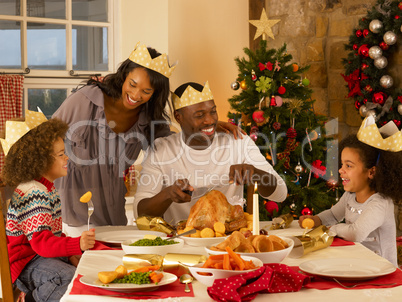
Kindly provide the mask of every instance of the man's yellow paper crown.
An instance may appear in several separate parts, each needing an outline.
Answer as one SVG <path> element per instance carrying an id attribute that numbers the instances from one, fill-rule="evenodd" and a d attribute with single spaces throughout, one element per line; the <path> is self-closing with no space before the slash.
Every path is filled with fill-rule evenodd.
<path id="1" fill-rule="evenodd" d="M 392 120 L 386 124 L 379 129 L 378 128 L 375 122 L 375 118 L 373 116 L 369 116 L 364 119 L 360 128 L 357 134 L 357 137 L 360 141 L 378 149 L 387 151 L 396 152 L 402 151 L 402 132 L 398 130 L 398 128 Z"/>
<path id="2" fill-rule="evenodd" d="M 43 123 L 48 120 L 42 112 L 37 112 L 26 110 L 25 117 L 25 122 L 19 121 L 6 121 L 6 134 L 5 139 L 0 139 L 4 154 L 7 155 L 12 145 L 16 142 L 23 136 L 32 129 Z"/>
<path id="3" fill-rule="evenodd" d="M 134 62 L 144 67 L 148 68 L 157 72 L 163 75 L 168 78 L 170 77 L 176 67 L 175 64 L 170 67 L 168 60 L 167 54 L 162 54 L 156 58 L 152 59 L 146 46 L 144 45 L 139 45 L 140 43 L 139 41 L 130 55 L 129 58 L 132 62 Z"/>
<path id="4" fill-rule="evenodd" d="M 208 81 L 207 81 L 202 91 L 203 92 L 200 92 L 195 89 L 191 86 L 189 85 L 183 93 L 181 97 L 178 97 L 176 94 L 172 93 L 172 99 L 173 105 L 175 110 L 192 105 L 206 101 L 211 100 L 213 100 L 213 96 L 211 90 L 210 90 Z"/>

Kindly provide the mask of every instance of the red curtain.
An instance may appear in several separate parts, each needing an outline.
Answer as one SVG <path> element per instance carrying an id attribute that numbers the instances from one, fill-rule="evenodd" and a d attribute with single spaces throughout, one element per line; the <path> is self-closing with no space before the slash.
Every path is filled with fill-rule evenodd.
<path id="1" fill-rule="evenodd" d="M 5 121 L 13 119 L 22 117 L 23 86 L 24 76 L 20 75 L 0 75 L 0 136 L 4 138 L 5 130 Z M 1 169 L 3 165 L 4 161 L 4 154 L 1 149 L 0 154 L 0 176 L 1 174 Z"/>

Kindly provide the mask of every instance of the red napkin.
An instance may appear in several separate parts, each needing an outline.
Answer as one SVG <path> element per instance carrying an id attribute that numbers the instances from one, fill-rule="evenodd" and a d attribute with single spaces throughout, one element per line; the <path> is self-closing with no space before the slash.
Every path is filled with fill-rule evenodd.
<path id="1" fill-rule="evenodd" d="M 402 286 L 402 272 L 399 268 L 393 273 L 373 279 L 359 281 L 355 281 L 351 282 L 340 280 L 339 281 L 346 286 L 351 285 L 358 283 L 360 284 L 365 283 L 369 284 L 373 283 L 378 284 L 385 284 L 396 283 L 395 285 L 379 286 L 361 285 L 352 289 L 356 289 L 380 288 Z M 305 289 L 306 288 L 318 289 L 323 290 L 335 288 L 339 288 L 346 289 L 338 284 L 334 281 L 330 279 L 323 278 L 316 276 L 311 278 L 310 282 L 305 285 Z"/>
<path id="2" fill-rule="evenodd" d="M 236 301 L 250 301 L 254 299 L 258 293 L 274 293 L 299 291 L 308 279 L 306 275 L 297 272 L 287 265 L 275 263 L 267 264 L 254 271 L 223 279 L 216 279 L 213 285 L 207 289 L 209 296 L 216 301 L 223 301 L 227 302 Z"/>
<path id="3" fill-rule="evenodd" d="M 332 246 L 340 246 L 355 245 L 355 243 L 350 241 L 348 241 L 338 237 L 335 237 L 331 245 Z"/>
<path id="4" fill-rule="evenodd" d="M 153 291 L 138 291 L 127 293 L 118 292 L 90 286 L 83 284 L 79 280 L 83 275 L 78 275 L 75 279 L 73 285 L 70 295 L 99 295 L 103 296 L 112 295 L 121 296 L 122 298 L 133 299 L 160 299 L 172 297 L 194 297 L 194 293 L 192 289 L 192 285 L 188 284 L 190 289 L 189 293 L 184 292 L 185 284 L 181 284 L 178 279 L 173 283 L 166 285 L 160 287 Z M 155 297 L 151 297 L 139 296 L 136 297 L 131 295 L 155 295 Z"/>
<path id="5" fill-rule="evenodd" d="M 121 246 L 120 248 L 112 247 L 107 245 L 102 242 L 98 241 L 96 241 L 94 247 L 90 250 L 121 250 Z"/>

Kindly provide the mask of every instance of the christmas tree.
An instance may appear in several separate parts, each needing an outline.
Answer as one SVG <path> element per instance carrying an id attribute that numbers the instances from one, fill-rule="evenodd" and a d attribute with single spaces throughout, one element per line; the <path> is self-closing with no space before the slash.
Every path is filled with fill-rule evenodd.
<path id="1" fill-rule="evenodd" d="M 378 126 L 382 126 L 389 121 L 393 121 L 401 130 L 402 112 L 402 90 L 394 88 L 394 77 L 398 75 L 399 70 L 394 70 L 388 69 L 388 61 L 392 59 L 391 54 L 397 50 L 397 33 L 399 33 L 402 25 L 402 2 L 398 1 L 383 0 L 379 0 L 373 8 L 369 10 L 366 16 L 360 20 L 358 27 L 349 38 L 349 44 L 345 45 L 346 50 L 350 51 L 347 58 L 343 59 L 345 70 L 344 79 L 347 81 L 349 90 L 348 97 L 355 99 L 355 106 L 362 118 L 371 115 L 375 116 Z"/>
<path id="2" fill-rule="evenodd" d="M 311 99 L 312 91 L 309 87 L 309 80 L 302 75 L 310 66 L 303 67 L 292 61 L 292 56 L 286 52 L 286 44 L 278 49 L 267 49 L 267 41 L 262 39 L 258 49 L 254 52 L 248 48 L 243 49 L 247 57 L 235 59 L 239 71 L 237 81 L 232 84 L 232 89 L 236 90 L 241 88 L 241 92 L 228 100 L 235 113 L 228 113 L 233 122 L 241 125 L 260 148 L 261 152 L 268 159 L 275 169 L 285 180 L 288 187 L 289 195 L 283 203 L 277 203 L 260 198 L 260 220 L 266 220 L 282 214 L 291 213 L 296 217 L 308 214 L 316 214 L 332 206 L 337 200 L 338 195 L 337 148 L 333 148 L 334 141 L 327 135 L 325 126 L 327 118 L 314 112 L 314 100 Z"/>

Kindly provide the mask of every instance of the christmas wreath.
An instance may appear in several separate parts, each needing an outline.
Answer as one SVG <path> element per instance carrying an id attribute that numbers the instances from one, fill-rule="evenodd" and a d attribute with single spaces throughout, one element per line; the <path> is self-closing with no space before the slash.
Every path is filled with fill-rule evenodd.
<path id="1" fill-rule="evenodd" d="M 345 67 L 345 74 L 342 75 L 347 83 L 349 92 L 348 97 L 355 99 L 355 106 L 363 118 L 369 115 L 374 115 L 379 126 L 383 125 L 392 119 L 401 130 L 402 110 L 402 90 L 395 88 L 395 82 L 396 74 L 392 75 L 388 68 L 391 54 L 396 51 L 396 46 L 398 39 L 398 35 L 402 30 L 402 2 L 390 0 L 378 0 L 366 16 L 359 21 L 359 25 L 349 39 L 349 44 L 345 44 L 345 49 L 350 51 L 347 58 L 342 59 Z"/>

